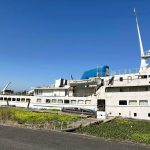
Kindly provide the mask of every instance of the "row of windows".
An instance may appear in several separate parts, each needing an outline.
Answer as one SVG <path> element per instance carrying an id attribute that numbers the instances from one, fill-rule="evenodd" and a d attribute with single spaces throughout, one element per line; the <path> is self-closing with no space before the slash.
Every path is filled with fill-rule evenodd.
<path id="1" fill-rule="evenodd" d="M 135 105 L 144 106 L 148 106 L 148 100 L 138 100 L 140 101 L 134 100 L 129 100 L 128 103 L 128 105 Z M 127 100 L 119 100 L 119 105 L 127 105 Z"/>
<path id="2" fill-rule="evenodd" d="M 132 87 L 107 87 L 105 90 L 105 92 L 139 92 L 142 91 L 140 92 L 145 91 L 150 91 L 150 86 L 135 86 L 137 87 L 134 86 Z"/>
<path id="3" fill-rule="evenodd" d="M 67 100 L 59 99 L 46 99 L 46 101 L 44 102 L 48 103 L 52 103 L 65 104 L 91 104 L 91 100 L 84 100 L 86 101 L 82 100 L 69 100 L 65 99 Z M 43 101 L 41 99 L 37 99 L 37 102 L 40 103 Z"/>
<path id="4" fill-rule="evenodd" d="M 16 98 L 4 97 L 0 97 L 0 101 L 4 101 L 2 100 L 7 101 L 12 101 L 25 102 L 29 102 L 31 100 L 28 98 Z"/>
<path id="5" fill-rule="evenodd" d="M 82 100 L 69 100 L 57 99 L 59 100 L 55 99 L 46 99 L 46 101 L 44 102 L 49 103 L 55 103 L 64 104 L 62 103 L 67 104 L 91 104 L 91 100 L 84 100 L 86 101 Z M 16 98 L 4 97 L 0 97 L 0 101 L 13 101 L 24 102 L 28 102 L 31 100 L 28 98 Z M 41 99 L 37 99 L 37 102 L 41 103 L 43 101 Z"/>
<path id="6" fill-rule="evenodd" d="M 41 95 L 43 92 L 43 90 L 36 89 L 35 92 L 36 95 Z"/>
<path id="7" fill-rule="evenodd" d="M 143 79 L 150 78 L 150 75 L 138 75 L 138 79 Z M 125 80 L 131 81 L 132 80 L 132 76 L 128 76 L 127 80 L 126 78 Z M 120 81 L 122 82 L 124 79 L 123 77 L 120 77 L 119 80 Z"/>
<path id="8" fill-rule="evenodd" d="M 137 117 L 137 113 L 133 113 L 133 116 L 136 117 Z M 147 117 L 150 117 L 150 113 L 146 114 L 149 116 Z M 119 113 L 119 116 L 121 116 L 121 113 Z"/>

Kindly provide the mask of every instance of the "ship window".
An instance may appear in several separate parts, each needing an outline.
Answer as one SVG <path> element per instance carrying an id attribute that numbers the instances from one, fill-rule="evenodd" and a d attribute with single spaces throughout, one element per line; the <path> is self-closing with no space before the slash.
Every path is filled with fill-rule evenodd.
<path id="1" fill-rule="evenodd" d="M 140 77 L 142 78 L 147 78 L 147 75 L 143 75 L 143 76 Z"/>
<path id="2" fill-rule="evenodd" d="M 43 90 L 37 89 L 35 91 L 36 96 L 37 95 L 41 95 L 43 92 Z"/>
<path id="3" fill-rule="evenodd" d="M 120 88 L 120 92 L 123 92 L 123 88 Z"/>
<path id="4" fill-rule="evenodd" d="M 26 99 L 26 102 L 30 102 L 30 99 Z"/>
<path id="5" fill-rule="evenodd" d="M 132 92 L 136 92 L 140 90 L 140 88 L 138 87 L 129 87 L 129 91 Z"/>
<path id="6" fill-rule="evenodd" d="M 3 97 L 0 97 L 0 100 L 3 100 Z"/>
<path id="7" fill-rule="evenodd" d="M 120 81 L 123 81 L 123 77 L 120 77 Z"/>
<path id="8" fill-rule="evenodd" d="M 56 103 L 58 101 L 56 99 L 52 99 L 52 103 Z"/>
<path id="9" fill-rule="evenodd" d="M 128 76 L 128 82 L 129 84 L 132 80 L 132 76 Z"/>
<path id="10" fill-rule="evenodd" d="M 76 104 L 76 100 L 71 100 L 71 104 Z"/>
<path id="11" fill-rule="evenodd" d="M 46 103 L 50 103 L 50 99 L 46 99 Z"/>
<path id="12" fill-rule="evenodd" d="M 143 79 L 147 78 L 147 75 L 142 75 L 138 76 L 139 79 Z"/>
<path id="13" fill-rule="evenodd" d="M 83 100 L 78 100 L 78 104 L 83 104 Z"/>
<path id="14" fill-rule="evenodd" d="M 148 87 L 146 85 L 145 90 L 146 91 L 148 91 Z"/>
<path id="15" fill-rule="evenodd" d="M 15 101 L 16 99 L 17 98 L 12 98 L 12 101 Z"/>
<path id="16" fill-rule="evenodd" d="M 25 98 L 21 98 L 21 101 L 24 102 L 25 102 Z"/>
<path id="17" fill-rule="evenodd" d="M 62 99 L 58 99 L 58 103 L 63 103 L 63 100 Z"/>
<path id="18" fill-rule="evenodd" d="M 66 104 L 69 104 L 69 100 L 64 100 L 65 105 Z"/>
<path id="19" fill-rule="evenodd" d="M 119 103 L 119 105 L 127 105 L 127 101 L 125 100 L 120 100 Z"/>
<path id="20" fill-rule="evenodd" d="M 37 99 L 37 102 L 40 103 L 41 101 L 41 99 Z"/>
<path id="21" fill-rule="evenodd" d="M 4 97 L 4 101 L 8 100 L 7 99 L 7 97 Z"/>
<path id="22" fill-rule="evenodd" d="M 120 92 L 120 89 L 116 87 L 109 87 L 104 90 L 107 92 Z"/>
<path id="23" fill-rule="evenodd" d="M 17 101 L 20 101 L 20 98 L 17 98 Z"/>
<path id="24" fill-rule="evenodd" d="M 43 91 L 41 90 L 39 90 L 39 94 L 42 94 Z"/>
<path id="25" fill-rule="evenodd" d="M 140 100 L 139 103 L 139 105 L 144 106 L 148 106 L 148 100 Z"/>
<path id="26" fill-rule="evenodd" d="M 128 92 L 129 90 L 129 88 L 127 87 L 120 87 L 119 90 L 120 88 L 120 92 Z"/>
<path id="27" fill-rule="evenodd" d="M 148 87 L 144 86 L 142 86 L 137 89 L 140 91 L 148 91 Z"/>
<path id="28" fill-rule="evenodd" d="M 137 100 L 129 100 L 129 105 L 137 105 Z"/>
<path id="29" fill-rule="evenodd" d="M 137 113 L 134 113 L 134 117 L 138 116 L 137 115 Z"/>
<path id="30" fill-rule="evenodd" d="M 11 98 L 8 98 L 8 101 L 11 101 Z"/>
<path id="31" fill-rule="evenodd" d="M 119 113 L 119 117 L 121 114 L 122 113 Z"/>
<path id="32" fill-rule="evenodd" d="M 85 104 L 91 104 L 91 100 L 87 100 L 86 99 Z"/>
<path id="33" fill-rule="evenodd" d="M 150 113 L 148 113 L 148 117 L 150 117 Z"/>

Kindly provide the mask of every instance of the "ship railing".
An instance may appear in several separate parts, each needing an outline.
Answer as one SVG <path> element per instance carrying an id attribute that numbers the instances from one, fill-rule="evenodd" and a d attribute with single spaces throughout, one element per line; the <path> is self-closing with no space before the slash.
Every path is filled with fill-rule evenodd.
<path id="1" fill-rule="evenodd" d="M 81 122 L 80 124 L 79 121 L 76 120 L 72 121 L 62 121 L 55 120 L 51 121 L 48 121 L 44 123 L 28 123 L 27 125 L 27 123 L 24 125 L 25 127 L 35 129 L 33 128 L 38 129 L 44 129 L 49 130 L 60 131 L 75 130 L 75 129 L 80 127 L 81 126 Z"/>
<path id="2" fill-rule="evenodd" d="M 110 74 L 111 76 L 116 75 L 130 74 L 134 74 L 139 72 L 139 69 L 137 68 L 133 69 L 126 69 L 114 71 L 115 70 L 110 70 Z"/>

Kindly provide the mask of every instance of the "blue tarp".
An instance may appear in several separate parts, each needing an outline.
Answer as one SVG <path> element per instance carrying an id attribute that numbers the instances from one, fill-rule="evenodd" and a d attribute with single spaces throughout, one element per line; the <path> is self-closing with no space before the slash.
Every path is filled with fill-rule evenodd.
<path id="1" fill-rule="evenodd" d="M 89 70 L 84 72 L 81 78 L 82 79 L 88 79 L 92 77 L 98 77 L 96 76 L 103 77 L 108 76 L 109 70 L 109 66 L 105 66 L 107 65 L 100 67 Z"/>

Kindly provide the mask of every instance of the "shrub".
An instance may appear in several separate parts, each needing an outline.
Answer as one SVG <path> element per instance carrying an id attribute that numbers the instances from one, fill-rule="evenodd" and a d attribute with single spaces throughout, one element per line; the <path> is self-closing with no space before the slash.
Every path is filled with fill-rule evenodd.
<path id="1" fill-rule="evenodd" d="M 107 138 L 119 140 L 127 140 L 144 143 L 149 144 L 150 144 L 150 121 L 142 121 L 131 119 L 126 119 L 118 118 L 111 121 L 112 122 L 97 124 L 99 125 L 92 125 L 84 128 L 80 128 L 77 132 L 84 133 L 95 136 Z"/>

